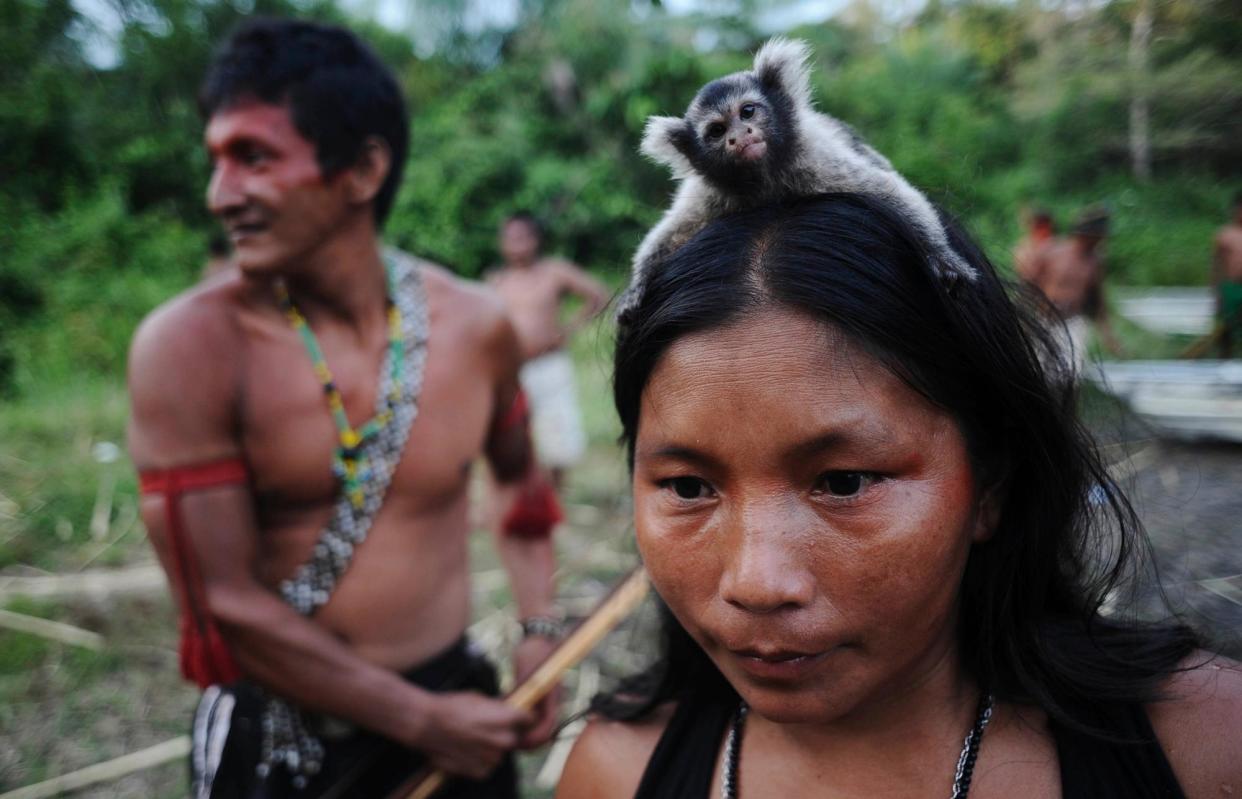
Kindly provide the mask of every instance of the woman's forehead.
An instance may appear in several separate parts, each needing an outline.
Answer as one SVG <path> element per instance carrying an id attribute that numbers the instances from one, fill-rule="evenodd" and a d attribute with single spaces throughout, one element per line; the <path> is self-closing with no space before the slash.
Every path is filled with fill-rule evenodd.
<path id="1" fill-rule="evenodd" d="M 664 430 L 665 435 L 697 437 L 746 425 L 747 433 L 774 441 L 830 433 L 835 430 L 876 440 L 938 434 L 950 418 L 907 385 L 881 361 L 835 327 L 795 311 L 769 307 L 726 326 L 685 336 L 670 345 L 658 362 L 644 390 L 640 411 L 639 438 Z"/>

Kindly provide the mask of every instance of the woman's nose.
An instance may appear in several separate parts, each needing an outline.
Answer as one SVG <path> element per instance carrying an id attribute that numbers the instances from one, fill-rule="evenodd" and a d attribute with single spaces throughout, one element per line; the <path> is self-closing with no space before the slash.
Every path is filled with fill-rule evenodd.
<path id="1" fill-rule="evenodd" d="M 770 613 L 778 610 L 805 607 L 812 601 L 817 587 L 804 545 L 805 536 L 800 534 L 797 524 L 797 514 L 778 507 L 750 508 L 741 514 L 735 528 L 722 538 L 727 548 L 726 559 L 719 589 L 722 598 L 732 606 L 754 613 Z"/>

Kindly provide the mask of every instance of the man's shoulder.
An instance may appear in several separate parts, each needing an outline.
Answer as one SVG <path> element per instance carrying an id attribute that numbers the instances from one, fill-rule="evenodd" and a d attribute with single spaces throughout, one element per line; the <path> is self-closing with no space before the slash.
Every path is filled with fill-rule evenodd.
<path id="1" fill-rule="evenodd" d="M 239 276 L 234 275 L 194 286 L 169 299 L 150 312 L 142 321 L 135 332 L 131 348 L 131 358 L 158 354 L 170 349 L 203 353 L 215 351 L 220 347 L 235 344 L 239 334 L 237 318 L 243 306 L 243 298 L 249 291 Z"/>
<path id="2" fill-rule="evenodd" d="M 136 405 L 156 405 L 170 400 L 169 393 L 179 396 L 194 394 L 208 402 L 212 397 L 226 398 L 235 392 L 239 365 L 245 342 L 241 318 L 255 288 L 236 275 L 192 287 L 163 303 L 146 316 L 135 332 L 129 350 L 128 375 L 131 398 Z"/>
<path id="3" fill-rule="evenodd" d="M 1242 246 L 1242 226 L 1236 225 L 1227 225 L 1220 228 L 1217 232 L 1216 237 L 1216 241 L 1222 245 L 1235 246 Z"/>
<path id="4" fill-rule="evenodd" d="M 503 303 L 494 291 L 483 283 L 458 276 L 439 264 L 399 251 L 393 251 L 419 270 L 422 277 L 432 314 L 450 314 L 456 322 L 462 324 L 475 331 L 486 333 L 508 323 Z"/>
<path id="5" fill-rule="evenodd" d="M 1041 253 L 1048 258 L 1062 258 L 1071 255 L 1074 250 L 1073 243 L 1067 239 L 1057 239 L 1047 242 L 1041 249 Z"/>
<path id="6" fill-rule="evenodd" d="M 545 273 L 560 276 L 568 274 L 579 274 L 585 271 L 580 265 L 568 259 L 557 256 L 551 256 L 541 260 L 538 265 Z"/>
<path id="7" fill-rule="evenodd" d="M 393 251 L 419 270 L 426 293 L 433 336 L 454 349 L 458 355 L 481 354 L 506 374 L 519 356 L 514 329 L 502 300 L 494 288 L 454 274 L 439 264 L 400 251 Z"/>
<path id="8" fill-rule="evenodd" d="M 130 453 L 140 468 L 163 463 L 201 460 L 231 452 L 235 447 L 233 436 L 235 402 L 240 384 L 240 368 L 245 339 L 238 319 L 244 305 L 243 297 L 254 288 L 243 285 L 240 278 L 232 278 L 193 287 L 156 308 L 140 325 L 131 344 L 128 368 L 131 421 L 129 432 Z"/>

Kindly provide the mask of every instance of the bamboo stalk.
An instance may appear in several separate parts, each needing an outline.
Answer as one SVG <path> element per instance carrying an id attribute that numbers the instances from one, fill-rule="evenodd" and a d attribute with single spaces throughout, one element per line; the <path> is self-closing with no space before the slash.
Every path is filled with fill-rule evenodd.
<path id="1" fill-rule="evenodd" d="M 41 782 L 20 788 L 0 795 L 0 799 L 44 799 L 112 780 L 183 757 L 191 750 L 189 736 L 182 736 L 151 747 Z"/>
<path id="2" fill-rule="evenodd" d="M 514 707 L 528 711 L 552 690 L 566 672 L 583 660 L 598 643 L 637 606 L 646 595 L 649 586 L 644 570 L 639 566 L 599 605 L 597 610 L 574 629 L 534 672 L 508 695 L 505 701 Z M 389 799 L 429 799 L 443 786 L 447 778 L 442 771 L 427 771 L 417 775 L 393 793 Z"/>
<path id="3" fill-rule="evenodd" d="M 0 627 L 41 637 L 59 642 L 97 651 L 103 648 L 104 640 L 99 634 L 63 623 L 0 609 Z"/>

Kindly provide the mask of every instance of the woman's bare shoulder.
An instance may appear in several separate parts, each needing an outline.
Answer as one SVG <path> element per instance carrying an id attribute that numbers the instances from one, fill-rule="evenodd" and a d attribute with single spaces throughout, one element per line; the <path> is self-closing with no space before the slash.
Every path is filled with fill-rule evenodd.
<path id="1" fill-rule="evenodd" d="M 646 766 L 676 706 L 670 703 L 658 707 L 641 720 L 623 723 L 593 716 L 575 743 L 567 761 L 555 795 L 556 799 L 633 799 Z"/>
<path id="2" fill-rule="evenodd" d="M 1215 799 L 1242 793 L 1242 664 L 1222 656 L 1199 652 L 1183 663 L 1183 669 L 1171 678 L 1165 688 L 1166 699 L 1149 705 L 1148 710 L 1154 729 L 1188 799 Z"/>

